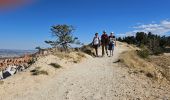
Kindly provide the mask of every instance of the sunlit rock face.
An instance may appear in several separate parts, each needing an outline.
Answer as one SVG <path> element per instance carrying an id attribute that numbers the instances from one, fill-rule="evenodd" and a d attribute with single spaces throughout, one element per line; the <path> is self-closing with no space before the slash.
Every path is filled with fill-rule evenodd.
<path id="1" fill-rule="evenodd" d="M 32 56 L 28 55 L 26 55 L 22 57 L 12 58 L 8 58 L 0 59 L 0 67 L 1 69 L 5 69 L 7 67 L 11 65 L 20 65 L 29 63 L 32 59 Z"/>
<path id="2" fill-rule="evenodd" d="M 22 65 L 26 65 L 30 62 L 35 58 L 48 55 L 53 53 L 54 50 L 52 49 L 43 49 L 37 52 L 38 51 L 31 51 L 33 50 L 29 51 L 30 50 L 26 51 L 22 51 L 22 56 L 21 56 L 17 54 L 19 56 L 11 57 L 4 57 L 6 58 L 2 57 L 2 59 L 0 56 L 0 70 L 2 70 L 6 68 L 8 68 L 6 67 L 13 65 L 11 66 L 15 65 L 18 66 Z M 12 52 L 8 50 L 8 53 Z M 18 51 L 13 50 L 16 52 Z"/>
<path id="3" fill-rule="evenodd" d="M 12 58 L 6 58 L 0 59 L 0 80 L 5 79 L 8 77 L 9 77 L 17 73 L 18 72 L 24 71 L 26 69 L 30 66 L 30 62 L 31 62 L 33 58 L 32 56 L 34 55 L 26 55 L 22 57 Z"/>

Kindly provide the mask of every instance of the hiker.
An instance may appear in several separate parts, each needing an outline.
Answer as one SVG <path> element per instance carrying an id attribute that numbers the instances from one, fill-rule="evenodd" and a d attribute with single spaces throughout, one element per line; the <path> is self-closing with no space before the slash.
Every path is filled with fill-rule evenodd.
<path id="1" fill-rule="evenodd" d="M 110 56 L 113 56 L 114 47 L 116 46 L 116 39 L 113 32 L 111 32 L 109 38 L 109 46 L 108 50 L 110 51 Z"/>
<path id="2" fill-rule="evenodd" d="M 103 32 L 103 36 L 102 34 L 101 38 L 102 52 L 102 56 L 106 55 L 105 54 L 105 52 L 106 50 L 107 57 L 108 55 L 108 53 L 107 48 L 109 40 L 108 36 L 104 30 Z M 105 50 L 104 50 L 104 49 L 105 49 Z"/>
<path id="3" fill-rule="evenodd" d="M 92 44 L 94 48 L 96 53 L 96 57 L 98 57 L 98 49 L 100 46 L 100 40 L 98 34 L 99 33 L 95 33 L 95 38 L 94 36 Z"/>

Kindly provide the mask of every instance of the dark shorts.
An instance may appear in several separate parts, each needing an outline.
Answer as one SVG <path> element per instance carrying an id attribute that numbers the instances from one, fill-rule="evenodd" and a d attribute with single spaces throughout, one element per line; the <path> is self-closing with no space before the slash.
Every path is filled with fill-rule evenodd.
<path id="1" fill-rule="evenodd" d="M 99 46 L 100 45 L 93 45 L 93 48 L 97 49 Z"/>
<path id="2" fill-rule="evenodd" d="M 108 50 L 114 50 L 114 44 L 109 44 L 109 46 Z"/>

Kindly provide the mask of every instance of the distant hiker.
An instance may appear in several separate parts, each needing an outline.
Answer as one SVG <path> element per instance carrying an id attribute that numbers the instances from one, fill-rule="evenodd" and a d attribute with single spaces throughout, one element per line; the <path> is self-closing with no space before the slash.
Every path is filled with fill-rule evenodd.
<path id="1" fill-rule="evenodd" d="M 116 46 L 116 39 L 113 32 L 111 32 L 109 38 L 109 46 L 108 50 L 110 51 L 110 56 L 113 56 L 114 47 Z"/>
<path id="2" fill-rule="evenodd" d="M 94 36 L 92 44 L 94 48 L 96 53 L 96 57 L 98 57 L 98 49 L 100 45 L 100 40 L 98 34 L 99 33 L 95 33 L 95 38 Z"/>
<path id="3" fill-rule="evenodd" d="M 102 52 L 102 56 L 106 55 L 105 54 L 105 51 L 106 51 L 107 56 L 108 54 L 107 48 L 109 40 L 108 36 L 104 30 L 103 32 L 103 36 L 102 34 L 101 38 Z M 105 50 L 104 50 L 104 49 L 105 49 Z"/>

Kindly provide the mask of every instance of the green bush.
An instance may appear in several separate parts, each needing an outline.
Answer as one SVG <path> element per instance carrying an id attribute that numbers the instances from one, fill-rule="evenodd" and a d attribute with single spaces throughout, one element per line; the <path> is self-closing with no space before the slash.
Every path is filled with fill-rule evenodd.
<path id="1" fill-rule="evenodd" d="M 155 49 L 154 47 L 152 51 L 154 55 L 158 55 L 163 53 L 164 52 L 163 48 L 159 47 L 155 47 Z"/>
<path id="2" fill-rule="evenodd" d="M 144 44 L 140 44 L 139 48 L 144 49 L 146 49 L 146 46 Z"/>
<path id="3" fill-rule="evenodd" d="M 142 58 L 148 58 L 149 56 L 149 50 L 145 49 L 137 51 L 137 55 Z"/>

